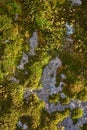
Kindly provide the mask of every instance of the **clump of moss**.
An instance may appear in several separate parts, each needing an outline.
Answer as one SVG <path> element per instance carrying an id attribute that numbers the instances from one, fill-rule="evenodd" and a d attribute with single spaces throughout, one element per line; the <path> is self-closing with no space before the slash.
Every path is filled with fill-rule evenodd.
<path id="1" fill-rule="evenodd" d="M 83 124 L 83 126 L 79 128 L 82 130 L 86 130 L 87 128 L 87 124 Z"/>
<path id="2" fill-rule="evenodd" d="M 82 117 L 83 115 L 83 110 L 81 108 L 77 108 L 73 110 L 71 114 L 72 119 L 74 120 Z"/>
<path id="3" fill-rule="evenodd" d="M 77 95 L 77 99 L 79 99 L 83 101 L 87 101 L 87 90 L 83 89 L 85 90 L 80 91 Z"/>
<path id="4" fill-rule="evenodd" d="M 54 95 L 50 95 L 48 99 L 50 103 L 56 103 L 54 104 L 58 103 L 59 99 L 60 99 L 60 95 L 58 94 L 52 94 Z"/>
<path id="5" fill-rule="evenodd" d="M 60 97 L 60 102 L 62 105 L 69 104 L 70 100 L 71 99 L 67 97 L 63 99 L 61 98 Z"/>

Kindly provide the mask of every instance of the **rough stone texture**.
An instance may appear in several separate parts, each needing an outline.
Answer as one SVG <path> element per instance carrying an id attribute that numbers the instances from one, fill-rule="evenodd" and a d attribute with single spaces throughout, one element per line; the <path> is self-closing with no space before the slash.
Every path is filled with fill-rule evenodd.
<path id="1" fill-rule="evenodd" d="M 75 125 L 73 125 L 73 121 L 72 121 L 71 117 L 67 117 L 64 121 L 59 124 L 58 127 L 59 128 L 62 126 L 64 126 L 64 130 L 79 130 L 79 127 Z"/>
<path id="2" fill-rule="evenodd" d="M 61 111 L 61 112 L 65 110 L 67 108 L 69 108 L 71 110 L 75 109 L 79 107 L 82 109 L 83 109 L 84 114 L 83 115 L 80 119 L 79 117 L 77 124 L 74 125 L 72 120 L 70 116 L 64 119 L 64 121 L 59 124 L 58 127 L 58 128 L 62 128 L 60 127 L 64 126 L 64 130 L 79 130 L 79 126 L 81 126 L 86 123 L 87 123 L 87 102 L 82 102 L 79 100 L 71 100 L 70 103 L 63 105 L 62 106 L 59 100 L 57 104 L 51 103 L 49 103 L 48 99 L 49 95 L 53 95 L 54 94 L 59 93 L 62 99 L 66 98 L 66 96 L 62 91 L 64 85 L 65 85 L 64 81 L 67 77 L 63 74 L 60 75 L 61 77 L 60 81 L 59 86 L 56 87 L 55 85 L 56 83 L 56 72 L 58 69 L 58 68 L 62 66 L 61 60 L 57 57 L 55 59 L 51 60 L 51 61 L 45 68 L 43 72 L 41 80 L 42 82 L 43 88 L 39 90 L 36 90 L 36 92 L 39 98 L 45 102 L 45 106 L 46 110 L 50 113 L 57 111 Z"/>
<path id="3" fill-rule="evenodd" d="M 23 70 L 24 70 L 24 66 L 27 62 L 28 64 L 28 59 L 29 59 L 27 55 L 28 54 L 23 53 L 22 59 L 21 60 L 20 65 L 17 66 L 18 69 Z"/>
<path id="4" fill-rule="evenodd" d="M 69 104 L 69 108 L 72 110 L 76 108 L 81 107 L 81 101 L 77 100 L 71 100 L 71 102 Z"/>
<path id="5" fill-rule="evenodd" d="M 41 81 L 42 81 L 43 88 L 39 90 L 36 91 L 39 98 L 44 101 L 46 102 L 46 108 L 49 113 L 59 110 L 60 111 L 62 111 L 66 108 L 60 104 L 60 103 L 59 101 L 57 105 L 56 105 L 53 103 L 49 103 L 48 99 L 49 95 L 52 95 L 60 92 L 60 93 L 63 99 L 64 97 L 65 99 L 65 95 L 62 91 L 64 85 L 65 85 L 63 81 L 61 81 L 61 80 L 66 78 L 67 77 L 63 74 L 61 74 L 61 79 L 59 85 L 59 86 L 56 87 L 56 73 L 58 69 L 58 68 L 62 66 L 62 64 L 59 58 L 57 56 L 55 59 L 51 60 L 51 61 L 45 68 L 43 72 Z"/>
<path id="6" fill-rule="evenodd" d="M 65 107 L 64 106 L 59 103 L 61 102 L 58 102 L 56 106 L 54 103 L 49 104 L 49 107 L 48 112 L 51 113 L 56 111 L 60 111 L 60 112 L 65 110 Z"/>
<path id="7" fill-rule="evenodd" d="M 41 79 L 43 87 L 46 88 L 49 86 L 50 89 L 51 87 L 53 92 L 53 88 L 55 92 L 56 86 L 55 88 L 56 80 L 56 72 L 58 67 L 61 67 L 62 64 L 59 58 L 57 57 L 51 61 L 46 67 L 44 70 L 42 77 L 42 81 Z"/>
<path id="8" fill-rule="evenodd" d="M 28 125 L 27 124 L 23 124 L 20 119 L 17 124 L 18 128 L 19 128 L 23 130 L 29 130 L 28 127 Z"/>
<path id="9" fill-rule="evenodd" d="M 82 102 L 78 100 L 72 100 L 69 104 L 64 107 L 69 108 L 72 110 L 75 109 L 79 107 L 82 108 L 84 113 L 82 117 L 78 119 L 78 120 L 77 124 L 74 125 L 72 120 L 70 116 L 66 118 L 65 119 L 65 120 L 58 125 L 59 129 L 61 126 L 64 126 L 65 129 L 63 130 L 80 130 L 79 127 L 80 126 L 84 126 L 82 125 L 86 123 L 87 125 L 87 102 Z"/>
<path id="10" fill-rule="evenodd" d="M 29 55 L 33 55 L 31 56 L 35 55 L 35 50 L 38 45 L 38 34 L 36 30 L 34 33 L 33 31 L 33 34 L 31 38 L 29 39 L 30 45 L 30 50 Z"/>
<path id="11" fill-rule="evenodd" d="M 59 66 L 60 68 L 62 64 L 59 58 L 57 57 L 51 61 L 45 68 L 43 72 L 41 81 L 43 86 L 43 88 L 37 91 L 37 95 L 43 100 L 46 102 L 48 102 L 48 96 L 53 94 L 57 93 L 57 92 L 62 90 L 61 85 L 57 88 L 55 85 L 56 83 L 56 72 Z"/>
<path id="12" fill-rule="evenodd" d="M 10 81 L 13 83 L 19 83 L 19 80 L 14 77 L 10 77 Z"/>
<path id="13" fill-rule="evenodd" d="M 80 0 L 69 0 L 71 1 L 73 5 L 77 5 L 78 6 L 82 4 L 82 1 Z"/>

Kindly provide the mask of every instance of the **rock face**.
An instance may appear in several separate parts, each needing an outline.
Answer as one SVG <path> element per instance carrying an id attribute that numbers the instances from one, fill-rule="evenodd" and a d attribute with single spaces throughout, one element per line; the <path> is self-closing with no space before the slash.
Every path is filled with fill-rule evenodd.
<path id="1" fill-rule="evenodd" d="M 61 98 L 63 98 L 64 100 L 65 96 L 65 95 L 62 91 L 62 90 L 64 83 L 62 80 L 66 79 L 66 76 L 63 74 L 60 75 L 61 79 L 59 84 L 56 88 L 56 75 L 57 69 L 59 69 L 62 65 L 62 64 L 61 60 L 57 57 L 56 58 L 50 61 L 50 62 L 45 68 L 43 72 L 41 80 L 43 87 L 43 88 L 37 91 L 37 94 L 40 99 L 44 101 L 45 101 L 46 105 L 46 108 L 49 113 L 53 112 L 54 111 L 58 111 L 56 110 L 62 111 L 66 108 L 64 107 L 60 104 L 60 103 L 59 101 L 57 105 L 56 105 L 53 103 L 49 103 L 48 99 L 49 95 L 51 95 L 56 94 L 60 92 Z"/>
<path id="2" fill-rule="evenodd" d="M 36 30 L 34 33 L 33 31 L 33 34 L 31 38 L 29 39 L 30 45 L 30 50 L 29 55 L 33 55 L 31 56 L 35 55 L 35 50 L 38 45 L 38 34 Z"/>
<path id="3" fill-rule="evenodd" d="M 49 88 L 53 87 L 54 86 L 55 88 L 56 80 L 56 72 L 58 67 L 61 67 L 62 64 L 59 58 L 57 57 L 51 61 L 48 65 L 47 67 L 46 65 L 46 69 L 45 67 L 42 77 L 42 85 L 45 87 L 49 86 Z"/>
<path id="4" fill-rule="evenodd" d="M 82 1 L 80 0 L 70 0 L 73 4 L 78 6 L 82 4 Z"/>
<path id="5" fill-rule="evenodd" d="M 61 84 L 58 88 L 54 85 L 56 85 L 56 72 L 59 67 L 61 67 L 62 64 L 59 58 L 57 56 L 55 59 L 51 60 L 51 61 L 45 68 L 43 72 L 43 74 L 41 80 L 43 87 L 42 91 L 41 89 L 42 93 L 46 94 L 44 95 L 44 99 L 46 96 L 48 100 L 48 96 L 54 94 L 55 94 L 60 91 L 62 90 Z"/>
<path id="6" fill-rule="evenodd" d="M 79 108 L 83 109 L 84 115 L 80 118 L 78 119 L 77 124 L 75 124 L 74 126 L 73 121 L 71 117 L 71 113 L 69 117 L 65 118 L 63 122 L 61 122 L 58 126 L 58 128 L 61 128 L 61 126 L 64 126 L 64 130 L 80 130 L 79 127 L 86 123 L 87 123 L 87 102 L 82 102 L 78 100 L 72 100 L 67 104 L 62 105 L 60 101 L 59 100 L 56 104 L 54 103 L 49 103 L 48 97 L 50 96 L 48 95 L 58 94 L 60 95 L 62 99 L 68 98 L 67 97 L 62 91 L 63 86 L 65 85 L 64 81 L 67 77 L 63 74 L 60 74 L 61 79 L 59 84 L 56 88 L 56 73 L 58 69 L 58 68 L 62 66 L 62 64 L 61 60 L 57 57 L 55 59 L 51 60 L 47 66 L 45 68 L 43 72 L 41 80 L 43 87 L 42 89 L 36 91 L 39 98 L 45 102 L 45 106 L 46 110 L 50 113 L 57 111 L 61 111 L 61 112 L 65 110 L 67 108 L 71 110 L 71 111 L 75 109 L 81 107 Z"/>
<path id="7" fill-rule="evenodd" d="M 71 118 L 72 117 L 68 117 L 61 123 L 60 124 L 58 127 L 59 128 L 62 126 L 64 126 L 64 130 L 79 130 L 79 127 L 75 125 L 73 125 L 73 122 Z"/>
<path id="8" fill-rule="evenodd" d="M 56 58 L 51 61 L 45 68 L 43 72 L 41 80 L 43 87 L 43 88 L 37 91 L 37 93 L 38 97 L 46 102 L 48 102 L 48 96 L 54 94 L 52 93 L 56 93 L 56 89 L 57 90 L 55 86 L 56 82 L 56 73 L 58 66 L 61 66 L 61 60 L 60 62 L 59 58 L 56 57 Z"/>
<path id="9" fill-rule="evenodd" d="M 61 122 L 58 126 L 59 129 L 61 126 L 64 126 L 64 130 L 80 130 L 80 128 L 79 127 L 84 125 L 82 124 L 87 124 L 87 102 L 82 102 L 78 100 L 72 100 L 67 106 L 66 108 L 70 108 L 71 110 L 75 109 L 79 107 L 82 109 L 83 109 L 84 114 L 83 115 L 81 118 L 77 119 L 77 123 L 74 125 L 72 120 L 70 116 L 64 119 L 65 120 Z"/>

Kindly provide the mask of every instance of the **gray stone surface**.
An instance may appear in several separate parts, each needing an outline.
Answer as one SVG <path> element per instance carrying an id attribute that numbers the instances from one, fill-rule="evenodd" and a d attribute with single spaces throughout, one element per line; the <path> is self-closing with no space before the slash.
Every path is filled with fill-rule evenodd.
<path id="1" fill-rule="evenodd" d="M 22 123 L 20 119 L 17 124 L 18 128 L 20 128 L 22 130 L 29 130 L 27 123 L 25 124 Z"/>
<path id="2" fill-rule="evenodd" d="M 60 128 L 60 126 L 64 126 L 64 130 L 79 130 L 79 127 L 75 125 L 73 125 L 73 122 L 70 116 L 68 117 L 62 122 L 58 125 L 58 128 Z"/>
<path id="3" fill-rule="evenodd" d="M 32 56 L 36 54 L 35 51 L 36 47 L 37 49 L 38 43 L 38 34 L 36 30 L 34 33 L 33 31 L 33 34 L 29 40 L 30 46 L 30 50 L 29 55 L 33 55 Z"/>
<path id="4" fill-rule="evenodd" d="M 56 87 L 55 85 L 56 83 L 56 72 L 58 69 L 58 68 L 62 66 L 62 64 L 61 60 L 57 57 L 51 61 L 45 68 L 43 72 L 42 79 L 41 79 L 43 87 L 42 89 L 36 91 L 37 94 L 39 98 L 45 102 L 46 103 L 45 107 L 48 112 L 51 113 L 57 111 L 61 111 L 61 112 L 65 110 L 67 108 L 71 109 L 71 110 L 75 109 L 79 107 L 82 109 L 83 109 L 84 114 L 83 115 L 80 119 L 79 117 L 77 124 L 74 125 L 72 120 L 70 116 L 64 119 L 64 121 L 59 124 L 58 127 L 60 127 L 64 126 L 64 130 L 79 130 L 79 126 L 81 126 L 86 123 L 87 123 L 87 102 L 82 102 L 79 100 L 71 100 L 70 103 L 63 105 L 62 106 L 59 100 L 57 104 L 51 103 L 49 103 L 48 99 L 49 95 L 52 95 L 56 93 L 59 93 L 63 99 L 67 96 L 62 92 L 62 91 L 64 84 L 65 86 L 64 79 L 68 78 L 63 74 L 60 75 L 61 77 L 60 81 L 59 86 Z"/>
<path id="5" fill-rule="evenodd" d="M 19 83 L 19 80 L 14 77 L 10 77 L 10 81 L 13 83 Z"/>
<path id="6" fill-rule="evenodd" d="M 71 1 L 73 5 L 77 5 L 78 6 L 82 4 L 82 1 L 80 0 L 69 0 Z"/>
<path id="7" fill-rule="evenodd" d="M 42 89 L 37 91 L 37 95 L 43 100 L 46 102 L 48 101 L 48 96 L 56 93 L 62 90 L 63 81 L 62 83 L 61 81 L 59 87 L 57 87 L 55 86 L 56 82 L 56 72 L 59 67 L 61 67 L 62 64 L 59 58 L 57 56 L 56 58 L 50 61 L 50 62 L 45 68 L 43 72 L 41 80 L 43 87 Z"/>
<path id="8" fill-rule="evenodd" d="M 63 130 L 80 130 L 79 127 L 79 126 L 83 126 L 83 124 L 87 124 L 87 102 L 82 102 L 78 100 L 73 100 L 66 106 L 65 107 L 72 109 L 70 110 L 72 110 L 79 107 L 83 109 L 83 113 L 84 113 L 82 117 L 78 119 L 77 124 L 74 125 L 72 120 L 70 116 L 64 119 L 64 121 L 59 124 L 58 127 L 63 126 L 64 126 L 65 129 Z M 69 107 L 67 107 L 67 106 L 68 106 Z"/>
<path id="9" fill-rule="evenodd" d="M 48 112 L 50 113 L 58 110 L 61 111 L 62 111 L 66 108 L 59 103 L 61 102 L 56 103 L 58 104 L 56 105 L 53 103 L 49 103 L 48 99 L 49 95 L 52 95 L 60 92 L 61 97 L 64 98 L 65 98 L 65 94 L 62 92 L 63 86 L 66 84 L 62 81 L 61 81 L 62 79 L 66 79 L 66 76 L 63 74 L 59 75 L 61 76 L 60 83 L 59 81 L 59 86 L 56 87 L 56 73 L 58 69 L 62 66 L 62 63 L 58 57 L 56 57 L 56 58 L 50 61 L 50 62 L 45 68 L 43 72 L 41 80 L 42 82 L 43 88 L 37 91 L 36 91 L 38 96 L 41 100 L 45 101 L 47 105 L 46 104 L 47 108 L 46 106 Z"/>

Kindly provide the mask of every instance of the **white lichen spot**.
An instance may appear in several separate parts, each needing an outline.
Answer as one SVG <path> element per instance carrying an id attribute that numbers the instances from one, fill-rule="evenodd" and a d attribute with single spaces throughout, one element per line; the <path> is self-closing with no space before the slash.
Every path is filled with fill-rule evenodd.
<path id="1" fill-rule="evenodd" d="M 15 21 L 18 20 L 18 14 L 16 14 L 15 17 Z"/>
<path id="2" fill-rule="evenodd" d="M 59 75 L 61 76 L 61 79 L 66 79 L 66 75 L 64 74 Z"/>
<path id="3" fill-rule="evenodd" d="M 66 97 L 64 93 L 62 92 L 60 95 L 62 99 L 65 99 Z"/>
<path id="4" fill-rule="evenodd" d="M 9 40 L 5 40 L 5 43 L 11 42 Z"/>
<path id="5" fill-rule="evenodd" d="M 66 26 L 65 24 L 67 31 L 66 29 L 66 33 L 69 37 L 70 36 L 74 33 L 74 30 L 71 24 L 70 26 L 69 23 L 66 22 Z"/>

